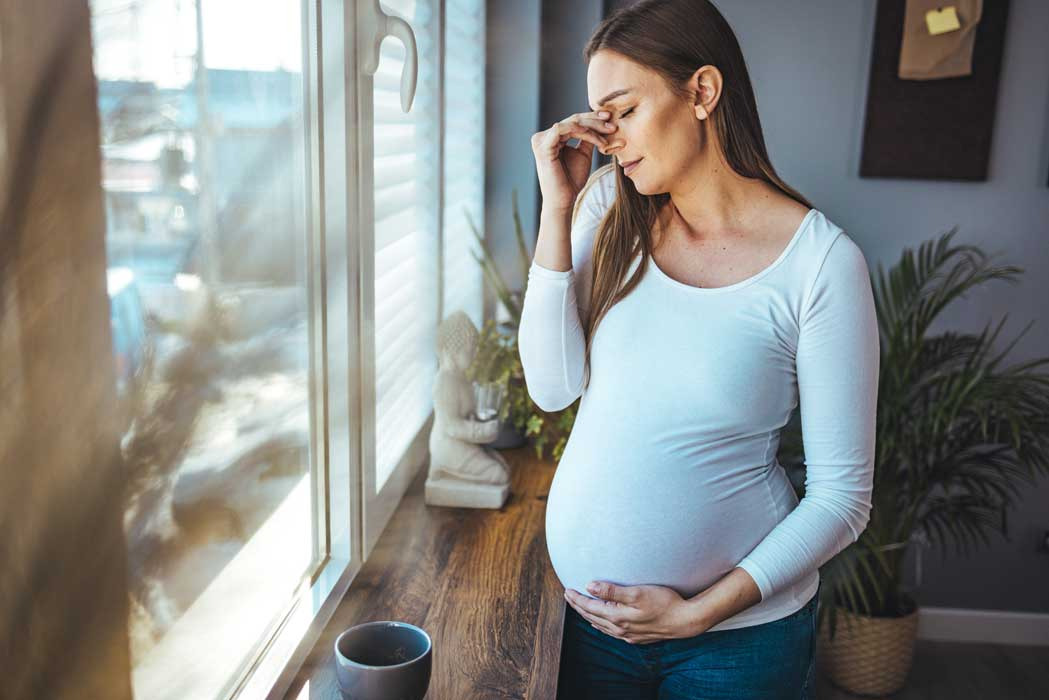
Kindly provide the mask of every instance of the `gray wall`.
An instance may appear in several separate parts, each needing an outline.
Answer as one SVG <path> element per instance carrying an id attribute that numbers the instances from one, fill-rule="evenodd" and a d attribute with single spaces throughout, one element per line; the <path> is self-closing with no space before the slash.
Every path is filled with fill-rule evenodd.
<path id="1" fill-rule="evenodd" d="M 893 266 L 901 253 L 959 224 L 955 242 L 978 245 L 994 255 L 1000 264 L 1018 264 L 1026 270 L 1019 284 L 990 283 L 945 310 L 930 332 L 949 330 L 976 332 L 1009 313 L 1000 340 L 1008 342 L 1032 319 L 1035 323 L 1009 356 L 1014 363 L 1049 354 L 1049 312 L 1043 300 L 1049 297 L 1049 188 L 1045 187 L 1049 165 L 1049 44 L 1045 41 L 1049 4 L 1039 0 L 1012 0 L 1007 31 L 988 179 L 984 183 L 860 178 L 858 171 L 876 1 L 872 0 L 714 0 L 738 36 L 752 77 L 769 152 L 780 175 L 851 236 L 864 251 L 872 270 Z M 1049 527 L 1049 479 L 1025 488 L 1026 497 L 1009 516 L 1011 542 L 998 537 L 992 546 L 967 559 L 954 555 L 943 562 L 935 551 L 923 555 L 920 605 L 1049 612 L 1049 555 L 1036 553 L 1036 542 Z M 550 11 L 543 24 L 544 65 L 558 68 L 542 72 L 542 96 L 526 93 L 527 80 L 516 84 L 513 99 L 543 105 L 543 121 L 502 126 L 499 137 L 522 143 L 521 151 L 530 157 L 529 135 L 559 114 L 586 109 L 585 66 L 578 67 L 581 48 L 597 20 L 593 12 L 598 0 L 570 3 L 577 12 Z M 537 189 L 533 162 L 501 161 L 488 171 L 491 178 L 527 180 Z M 510 255 L 515 243 L 494 228 L 494 246 Z M 518 14 L 540 0 L 512 4 Z M 525 229 L 534 237 L 534 217 Z M 910 561 L 909 581 L 914 581 L 914 561 Z"/>

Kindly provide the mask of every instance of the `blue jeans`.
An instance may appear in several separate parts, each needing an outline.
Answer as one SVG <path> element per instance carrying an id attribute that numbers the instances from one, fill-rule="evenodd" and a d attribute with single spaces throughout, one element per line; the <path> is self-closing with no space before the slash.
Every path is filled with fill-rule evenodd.
<path id="1" fill-rule="evenodd" d="M 558 699 L 577 700 L 592 698 L 604 700 L 708 700 L 812 700 L 815 696 L 815 664 L 816 624 L 820 592 L 819 588 L 812 599 L 796 612 L 780 619 L 744 628 L 710 631 L 688 638 L 668 639 L 642 644 L 632 644 L 599 631 L 567 603 L 558 686 Z"/>

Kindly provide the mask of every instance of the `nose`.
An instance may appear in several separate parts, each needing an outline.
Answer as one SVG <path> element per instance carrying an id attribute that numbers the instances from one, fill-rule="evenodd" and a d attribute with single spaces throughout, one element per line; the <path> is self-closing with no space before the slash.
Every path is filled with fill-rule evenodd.
<path id="1" fill-rule="evenodd" d="M 601 149 L 601 152 L 606 155 L 611 155 L 616 153 L 623 148 L 623 140 L 619 135 L 619 130 L 616 131 L 606 135 L 607 147 Z"/>

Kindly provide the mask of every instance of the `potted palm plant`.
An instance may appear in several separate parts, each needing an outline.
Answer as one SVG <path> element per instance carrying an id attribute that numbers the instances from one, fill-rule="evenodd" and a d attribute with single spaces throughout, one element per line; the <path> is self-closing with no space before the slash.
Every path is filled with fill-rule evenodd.
<path id="1" fill-rule="evenodd" d="M 1004 319 L 990 333 L 990 323 L 980 335 L 951 332 L 927 335 L 933 320 L 949 303 L 986 281 L 1000 279 L 1013 282 L 1021 267 L 992 267 L 979 247 L 951 244 L 956 228 L 920 246 L 917 257 L 908 248 L 886 278 L 879 265 L 877 280 L 873 284 L 881 344 L 874 483 L 870 521 L 859 539 L 821 567 L 822 588 L 819 618 L 821 665 L 834 685 L 859 695 L 886 695 L 901 688 L 912 665 L 919 607 L 901 575 L 906 554 L 916 542 L 933 546 L 945 557 L 952 546 L 958 554 L 970 552 L 996 530 L 1008 539 L 1007 516 L 1023 480 L 1033 484 L 1038 474 L 1049 474 L 1049 375 L 1035 369 L 1049 362 L 1049 357 L 1003 367 L 1003 359 L 1031 324 L 999 354 L 992 350 Z M 804 495 L 800 484 L 802 441 L 796 420 L 783 431 L 780 453 L 800 496 Z M 844 630 L 836 630 L 839 616 L 845 621 Z"/>
<path id="2" fill-rule="evenodd" d="M 517 345 L 517 333 L 525 289 L 518 292 L 510 290 L 498 268 L 484 238 L 466 210 L 466 217 L 482 254 L 470 251 L 481 267 L 486 281 L 506 311 L 509 320 L 501 325 L 490 320 L 486 321 L 479 337 L 477 354 L 467 374 L 474 381 L 498 381 L 506 383 L 506 399 L 498 417 L 505 424 L 492 447 L 515 447 L 526 440 L 533 445 L 537 458 L 559 460 L 574 422 L 579 399 L 560 411 L 546 412 L 539 408 L 532 400 L 527 391 Z M 512 207 L 522 278 L 526 286 L 531 260 L 524 237 L 517 199 L 517 192 L 515 188 L 512 192 Z"/>

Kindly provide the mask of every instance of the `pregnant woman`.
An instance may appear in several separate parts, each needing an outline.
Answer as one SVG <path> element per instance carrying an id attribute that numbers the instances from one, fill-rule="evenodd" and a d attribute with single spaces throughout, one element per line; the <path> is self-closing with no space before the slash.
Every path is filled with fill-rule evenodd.
<path id="1" fill-rule="evenodd" d="M 615 12 L 598 27 L 585 50 L 590 111 L 572 115 L 531 137 L 543 202 L 539 231 L 519 328 L 519 347 L 529 394 L 542 410 L 558 411 L 581 397 L 575 424 L 552 483 L 545 519 L 549 554 L 567 599 L 559 694 L 565 698 L 813 698 L 815 626 L 820 584 L 818 567 L 859 537 L 867 523 L 871 505 L 879 352 L 876 315 L 866 259 L 853 239 L 778 177 L 767 155 L 750 80 L 735 36 L 721 14 L 707 0 L 645 0 Z M 807 471 L 805 496 L 799 501 L 776 457 L 780 431 L 800 403 Z M 594 147 L 614 160 L 590 175 Z"/>

